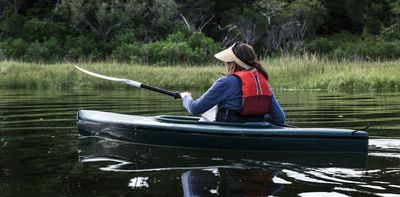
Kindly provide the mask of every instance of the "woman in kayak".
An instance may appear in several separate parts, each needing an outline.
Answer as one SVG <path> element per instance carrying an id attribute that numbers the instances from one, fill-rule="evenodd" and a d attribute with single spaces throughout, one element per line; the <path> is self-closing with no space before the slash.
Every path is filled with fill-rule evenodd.
<path id="1" fill-rule="evenodd" d="M 266 121 L 278 125 L 285 125 L 285 115 L 268 84 L 268 75 L 266 71 L 257 60 L 254 49 L 249 45 L 242 43 L 235 43 L 230 47 L 216 54 L 215 57 L 224 62 L 227 69 L 228 75 L 220 78 L 198 99 L 194 100 L 189 92 L 182 92 L 181 96 L 183 100 L 183 105 L 191 115 L 200 115 L 217 105 L 216 121 L 225 122 L 257 122 Z"/>

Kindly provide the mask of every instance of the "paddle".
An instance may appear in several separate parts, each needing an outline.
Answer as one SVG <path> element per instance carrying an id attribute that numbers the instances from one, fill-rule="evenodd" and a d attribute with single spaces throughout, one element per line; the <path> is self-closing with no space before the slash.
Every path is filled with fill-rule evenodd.
<path id="1" fill-rule="evenodd" d="M 81 71 L 92 76 L 100 78 L 107 80 L 119 82 L 129 85 L 139 88 L 142 88 L 160 93 L 167 95 L 172 96 L 176 99 L 181 97 L 179 92 L 175 92 L 167 90 L 157 87 L 135 81 L 128 79 L 126 79 L 111 77 L 95 73 L 88 71 L 77 66 L 74 67 Z"/>

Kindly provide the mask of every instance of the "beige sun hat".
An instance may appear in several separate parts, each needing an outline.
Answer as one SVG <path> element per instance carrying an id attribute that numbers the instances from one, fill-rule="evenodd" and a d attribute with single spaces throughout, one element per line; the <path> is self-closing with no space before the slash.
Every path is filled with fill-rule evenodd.
<path id="1" fill-rule="evenodd" d="M 233 47 L 238 43 L 234 43 L 232 46 L 214 55 L 214 57 L 222 61 L 227 62 L 234 62 L 241 67 L 247 70 L 251 68 L 251 67 L 247 65 L 236 56 L 233 51 Z"/>

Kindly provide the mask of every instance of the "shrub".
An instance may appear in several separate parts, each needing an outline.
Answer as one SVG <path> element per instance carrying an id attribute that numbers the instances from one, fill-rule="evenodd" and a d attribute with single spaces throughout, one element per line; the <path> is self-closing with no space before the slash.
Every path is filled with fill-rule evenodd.
<path id="1" fill-rule="evenodd" d="M 127 62 L 140 62 L 144 61 L 142 57 L 142 48 L 140 44 L 139 43 L 135 43 L 131 44 L 123 44 L 112 51 L 111 58 L 118 61 Z"/>
<path id="2" fill-rule="evenodd" d="M 30 44 L 26 51 L 25 55 L 24 56 L 24 60 L 30 61 L 41 62 L 46 62 L 57 60 L 63 57 L 64 53 L 63 54 L 63 49 L 56 38 L 50 38 L 50 39 L 43 42 L 36 41 Z"/>
<path id="3" fill-rule="evenodd" d="M 2 50 L 3 55 L 7 58 L 20 59 L 24 56 L 29 45 L 28 43 L 23 40 L 19 38 L 17 39 L 8 39 L 1 43 L 0 42 L 0 47 Z"/>
<path id="4" fill-rule="evenodd" d="M 143 45 L 144 53 L 145 58 L 146 56 L 146 61 L 148 61 L 148 63 L 156 63 L 156 62 L 160 63 L 173 64 L 183 62 L 187 63 L 188 62 L 189 62 L 192 57 L 193 53 L 193 49 L 191 49 L 187 42 L 181 42 L 183 41 L 178 42 L 164 41 L 157 41 L 159 42 L 154 42 Z"/>
<path id="5" fill-rule="evenodd" d="M 198 63 L 205 62 L 210 62 L 210 59 L 212 59 L 212 55 L 219 51 L 220 50 L 220 46 L 212 39 L 199 32 L 194 32 L 188 39 L 189 46 L 194 50 L 194 53 L 192 59 L 193 61 Z"/>
<path id="6" fill-rule="evenodd" d="M 389 27 L 384 29 L 380 34 L 380 38 L 383 40 L 387 41 L 400 40 L 400 24 L 395 24 Z"/>
<path id="7" fill-rule="evenodd" d="M 305 45 L 306 50 L 309 52 L 321 54 L 326 54 L 330 52 L 334 49 L 336 45 L 335 44 L 333 41 L 325 37 L 321 37 L 315 39 L 309 43 Z"/>
<path id="8" fill-rule="evenodd" d="M 94 60 L 100 57 L 102 55 L 100 54 L 98 45 L 94 38 L 89 38 L 84 36 L 80 36 L 76 37 L 68 36 L 66 40 L 64 45 L 65 53 L 65 58 L 69 59 L 70 60 Z"/>
<path id="9" fill-rule="evenodd" d="M 218 51 L 219 47 L 212 39 L 207 37 L 201 33 L 193 33 L 187 32 L 188 33 L 177 32 L 169 35 L 166 39 L 141 45 L 137 42 L 132 44 L 123 44 L 112 51 L 112 58 L 118 61 L 130 61 L 146 63 L 170 64 L 183 63 L 209 63 L 212 59 L 212 55 Z"/>
<path id="10" fill-rule="evenodd" d="M 42 41 L 49 38 L 54 37 L 60 38 L 63 36 L 61 36 L 65 28 L 65 27 L 60 24 L 56 23 L 52 21 L 44 20 L 40 20 L 36 18 L 29 19 L 31 20 L 26 21 L 23 27 L 23 31 L 24 37 L 27 41 L 33 41 L 37 40 Z"/>
<path id="11" fill-rule="evenodd" d="M 400 57 L 400 40 L 395 40 L 387 41 L 384 39 L 378 39 L 372 36 L 367 36 L 363 39 L 354 35 L 346 33 L 340 33 L 327 37 L 323 37 L 317 38 L 313 40 L 306 45 L 306 50 L 309 52 L 320 53 L 329 57 L 333 58 L 346 59 L 350 59 L 354 60 L 359 59 L 392 59 Z M 387 36 L 392 39 L 394 36 Z"/>
<path id="12" fill-rule="evenodd" d="M 146 57 L 146 61 L 150 63 L 156 62 L 173 63 L 171 64 L 180 63 L 206 63 L 212 61 L 212 56 L 219 48 L 217 44 L 210 38 L 207 37 L 200 33 L 192 33 L 189 37 L 179 32 L 169 35 L 166 40 L 150 43 L 144 45 L 144 56 Z"/>

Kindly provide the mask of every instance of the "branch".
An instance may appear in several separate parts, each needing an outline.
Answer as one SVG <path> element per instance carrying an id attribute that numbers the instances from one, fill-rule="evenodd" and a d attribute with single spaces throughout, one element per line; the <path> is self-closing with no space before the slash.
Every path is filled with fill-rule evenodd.
<path id="1" fill-rule="evenodd" d="M 224 40 L 222 42 L 222 47 L 225 48 L 239 36 L 240 36 L 240 32 L 238 32 L 233 38 L 229 39 L 228 36 L 225 36 Z"/>
<path id="2" fill-rule="evenodd" d="M 211 14 L 213 15 L 208 19 L 210 20 L 208 20 L 199 28 L 199 32 L 202 32 L 202 30 L 210 21 L 211 23 L 211 21 L 215 16 L 215 14 Z"/>
<path id="3" fill-rule="evenodd" d="M 104 40 L 102 41 L 106 41 L 110 32 L 115 28 L 121 25 L 123 23 L 121 22 L 119 23 L 118 23 L 108 28 L 104 34 Z"/>
<path id="4" fill-rule="evenodd" d="M 178 16 L 182 16 L 181 17 L 184 21 L 189 31 L 192 31 L 190 24 L 188 22 L 185 17 L 181 14 Z"/>

